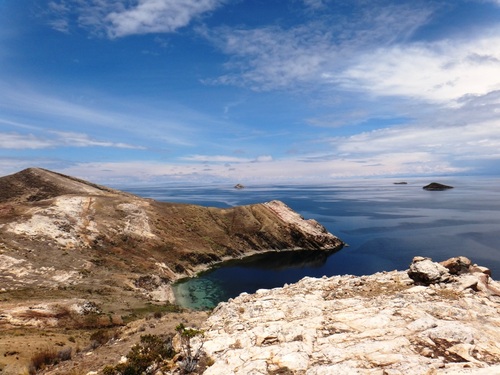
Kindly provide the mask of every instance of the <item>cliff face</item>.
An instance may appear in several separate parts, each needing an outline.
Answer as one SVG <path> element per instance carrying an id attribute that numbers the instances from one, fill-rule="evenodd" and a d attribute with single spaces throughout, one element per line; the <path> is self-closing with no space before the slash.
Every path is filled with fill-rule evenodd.
<path id="1" fill-rule="evenodd" d="M 271 290 L 261 290 L 252 295 L 244 294 L 217 307 L 205 323 L 206 339 L 203 347 L 215 362 L 204 374 L 406 374 L 500 374 L 500 285 L 491 279 L 486 268 L 472 265 L 466 258 L 461 257 L 439 264 L 424 258 L 416 258 L 408 272 L 385 272 L 363 277 L 345 276 L 318 279 L 306 278 L 295 284 Z"/>
<path id="2" fill-rule="evenodd" d="M 42 169 L 31 168 L 13 175 L 0 178 L 0 285 L 7 300 L 16 300 L 16 289 L 51 290 L 58 289 L 58 293 L 47 293 L 46 298 L 88 297 L 89 290 L 93 298 L 105 303 L 103 296 L 109 296 L 109 304 L 113 311 L 120 311 L 120 303 L 126 304 L 135 299 L 148 298 L 164 301 L 171 299 L 168 283 L 180 277 L 189 276 L 215 262 L 263 251 L 301 248 L 315 251 L 340 249 L 343 243 L 314 220 L 305 220 L 281 202 L 271 202 L 227 209 L 219 209 L 186 204 L 161 203 Z"/>

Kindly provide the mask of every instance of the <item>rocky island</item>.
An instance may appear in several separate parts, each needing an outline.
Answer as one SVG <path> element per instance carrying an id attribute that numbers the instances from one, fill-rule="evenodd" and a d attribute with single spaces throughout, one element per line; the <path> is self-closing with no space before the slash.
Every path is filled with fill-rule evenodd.
<path id="1" fill-rule="evenodd" d="M 439 183 L 433 182 L 423 187 L 424 190 L 435 191 L 441 191 L 451 189 L 454 187 L 446 185 Z"/>

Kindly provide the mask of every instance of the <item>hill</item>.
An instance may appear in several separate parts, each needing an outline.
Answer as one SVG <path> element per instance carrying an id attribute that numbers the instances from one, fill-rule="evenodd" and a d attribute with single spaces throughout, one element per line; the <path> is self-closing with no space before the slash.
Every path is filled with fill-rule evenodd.
<path id="1" fill-rule="evenodd" d="M 154 201 L 40 168 L 30 168 L 0 179 L 0 296 L 2 303 L 0 310 L 0 328 L 4 331 L 21 327 L 74 326 L 82 323 L 77 314 L 99 317 L 102 327 L 135 317 L 137 311 L 146 307 L 165 306 L 174 302 L 170 287 L 171 283 L 182 277 L 190 276 L 218 262 L 259 252 L 293 249 L 305 249 L 313 251 L 336 251 L 342 247 L 342 242 L 314 220 L 306 220 L 279 201 L 224 209 L 185 204 Z"/>

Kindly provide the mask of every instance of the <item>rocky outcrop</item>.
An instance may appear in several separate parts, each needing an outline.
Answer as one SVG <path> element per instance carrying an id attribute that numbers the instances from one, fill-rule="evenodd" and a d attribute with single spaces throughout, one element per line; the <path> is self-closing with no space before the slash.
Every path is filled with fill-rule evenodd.
<path id="1" fill-rule="evenodd" d="M 454 187 L 450 186 L 434 182 L 431 183 L 423 187 L 424 190 L 435 191 L 439 191 L 451 189 Z"/>
<path id="2" fill-rule="evenodd" d="M 320 279 L 305 278 L 295 284 L 271 290 L 260 290 L 251 295 L 245 294 L 218 306 L 207 320 L 204 348 L 214 363 L 204 374 L 381 374 L 500 374 L 500 285 L 491 279 L 486 268 L 473 265 L 467 258 L 458 257 L 439 264 L 427 258 L 416 257 L 408 271 L 394 271 L 359 277 L 351 276 L 324 277 Z"/>

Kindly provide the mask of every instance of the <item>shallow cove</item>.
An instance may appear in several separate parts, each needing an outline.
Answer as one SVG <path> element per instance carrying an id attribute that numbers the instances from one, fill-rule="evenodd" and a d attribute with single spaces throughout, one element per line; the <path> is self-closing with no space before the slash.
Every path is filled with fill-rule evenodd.
<path id="1" fill-rule="evenodd" d="M 210 270 L 200 273 L 197 277 L 183 279 L 173 285 L 173 290 L 177 303 L 183 307 L 197 310 L 214 308 L 218 303 L 235 297 L 243 292 L 252 293 L 260 289 L 267 289 L 282 286 L 287 283 L 294 283 L 306 275 L 315 275 L 314 270 L 322 268 L 331 255 L 337 251 L 315 250 L 295 250 L 291 251 L 276 251 L 257 254 L 240 259 L 227 261 L 219 264 Z"/>

